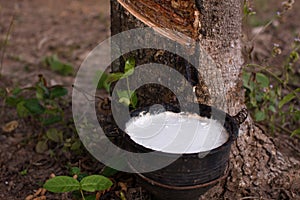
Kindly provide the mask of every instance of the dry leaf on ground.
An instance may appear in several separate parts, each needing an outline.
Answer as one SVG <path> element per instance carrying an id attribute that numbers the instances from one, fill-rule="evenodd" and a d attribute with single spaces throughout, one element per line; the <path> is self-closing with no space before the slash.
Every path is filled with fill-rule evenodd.
<path id="1" fill-rule="evenodd" d="M 5 132 L 9 133 L 13 131 L 17 128 L 19 124 L 18 121 L 12 121 L 8 123 L 3 126 L 2 125 L 2 130 Z"/>

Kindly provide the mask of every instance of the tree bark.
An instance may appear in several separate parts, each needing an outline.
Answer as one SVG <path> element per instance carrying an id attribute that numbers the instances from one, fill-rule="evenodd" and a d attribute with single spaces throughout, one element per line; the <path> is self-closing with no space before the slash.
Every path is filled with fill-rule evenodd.
<path id="1" fill-rule="evenodd" d="M 244 197 L 248 197 L 254 199 L 291 199 L 300 198 L 300 195 L 295 186 L 299 180 L 291 180 L 291 177 L 300 177 L 298 172 L 292 169 L 300 163 L 292 162 L 281 154 L 276 148 L 272 139 L 267 137 L 260 128 L 255 125 L 249 116 L 247 120 L 240 129 L 241 135 L 232 147 L 229 177 L 223 182 L 216 186 L 204 195 L 201 199 L 238 199 Z M 242 33 L 242 8 L 241 1 L 237 0 L 228 0 L 224 1 L 216 0 L 203 0 L 194 5 L 194 8 L 200 11 L 200 23 L 197 32 L 197 37 L 193 32 L 189 35 L 196 38 L 204 49 L 213 59 L 216 64 L 216 70 L 220 71 L 223 80 L 221 84 L 217 81 L 210 83 L 204 83 L 200 75 L 192 80 L 197 80 L 197 90 L 199 102 L 209 104 L 216 105 L 218 102 L 210 97 L 218 94 L 221 90 L 225 91 L 226 106 L 221 108 L 231 115 L 234 115 L 244 107 L 244 92 L 241 79 L 243 61 L 241 49 L 242 49 L 241 39 Z M 134 28 L 146 27 L 146 25 L 132 15 L 115 0 L 111 0 L 111 29 L 112 35 Z M 164 62 L 177 69 L 186 76 L 185 62 L 176 62 L 180 59 L 171 55 L 163 56 Z M 157 52 L 149 51 L 138 57 L 144 62 L 157 61 L 154 56 Z M 213 76 L 211 69 L 201 65 L 202 76 Z M 192 0 L 163 1 L 153 0 L 147 0 L 163 4 L 174 2 L 181 2 L 196 3 Z M 112 65 L 112 71 L 120 71 L 120 63 Z M 295 176 L 291 176 L 291 174 L 298 174 Z M 191 22 L 196 21 L 193 18 Z M 216 80 L 220 77 L 215 77 Z M 214 85 L 214 87 L 208 87 Z"/>

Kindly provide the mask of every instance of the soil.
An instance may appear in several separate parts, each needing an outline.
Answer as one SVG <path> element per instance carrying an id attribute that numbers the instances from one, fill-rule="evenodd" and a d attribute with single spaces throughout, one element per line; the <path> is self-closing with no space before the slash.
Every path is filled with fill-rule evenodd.
<path id="1" fill-rule="evenodd" d="M 9 90 L 16 86 L 26 87 L 34 84 L 38 78 L 38 74 L 43 74 L 51 85 L 61 84 L 70 89 L 74 79 L 74 76 L 60 76 L 43 65 L 43 60 L 46 56 L 57 55 L 62 61 L 71 63 L 76 71 L 88 53 L 98 44 L 109 36 L 109 29 L 110 21 L 108 0 L 66 0 L 62 1 L 56 0 L 47 1 L 33 0 L 0 0 L 0 53 L 4 47 L 3 42 L 6 38 L 10 24 L 13 20 L 12 30 L 10 31 L 3 61 L 2 77 L 0 79 L 0 88 Z M 9 107 L 4 104 L 4 99 L 0 95 L 0 127 L 15 120 L 19 123 L 18 127 L 9 133 L 0 129 L 0 198 L 9 200 L 24 199 L 29 195 L 34 194 L 39 189 L 52 173 L 56 175 L 68 175 L 70 167 L 74 166 L 79 167 L 86 173 L 99 173 L 103 166 L 92 158 L 86 151 L 78 154 L 67 151 L 63 151 L 59 148 L 54 150 L 54 154 L 50 152 L 40 154 L 35 151 L 35 147 L 40 135 L 40 130 L 29 120 L 20 119 L 14 108 Z M 277 22 L 257 37 L 253 54 L 258 60 L 267 57 L 275 42 L 283 48 L 283 54 L 272 62 L 280 63 L 290 48 L 291 43 L 300 31 L 298 20 L 300 16 L 300 3 L 297 2 L 292 10 L 283 18 L 283 22 Z M 286 133 L 276 133 L 271 136 L 281 152 L 296 162 L 300 163 L 300 143 L 298 137 L 291 138 Z M 119 174 L 112 179 L 117 183 L 124 182 L 128 187 L 127 199 L 148 199 L 147 193 L 134 183 L 132 176 L 125 174 Z M 273 4 L 268 1 L 261 1 L 266 2 L 258 16 L 259 20 L 269 19 L 280 5 L 277 1 L 272 0 Z M 122 190 L 117 186 L 100 199 L 118 199 L 116 194 Z M 56 195 L 46 192 L 47 199 L 72 199 L 70 194 Z M 248 29 L 250 35 L 256 30 Z"/>

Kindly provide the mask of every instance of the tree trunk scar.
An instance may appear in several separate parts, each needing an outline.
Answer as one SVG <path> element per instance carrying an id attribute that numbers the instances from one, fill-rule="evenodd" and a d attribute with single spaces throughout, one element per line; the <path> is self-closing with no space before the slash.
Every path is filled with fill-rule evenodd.
<path id="1" fill-rule="evenodd" d="M 201 11 L 198 10 L 196 6 L 195 0 L 187 0 L 183 1 L 169 0 L 162 2 L 159 0 L 141 0 L 137 1 L 131 0 L 118 0 L 119 3 L 130 13 L 138 19 L 164 36 L 177 42 L 188 46 L 192 46 L 194 42 L 198 40 L 201 27 L 201 19 L 200 15 Z M 165 30 L 157 29 L 159 28 L 163 28 Z"/>

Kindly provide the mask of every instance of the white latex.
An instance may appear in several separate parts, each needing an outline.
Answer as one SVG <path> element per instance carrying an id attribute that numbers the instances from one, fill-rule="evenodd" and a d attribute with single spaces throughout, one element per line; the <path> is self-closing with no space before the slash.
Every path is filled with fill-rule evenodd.
<path id="1" fill-rule="evenodd" d="M 166 112 L 156 114 L 148 114 L 133 118 L 126 124 L 126 132 L 130 137 L 134 141 L 138 144 L 153 150 L 169 153 L 183 154 L 184 153 L 196 153 L 205 152 L 216 148 L 224 144 L 228 139 L 228 134 L 221 124 L 215 120 L 206 118 L 199 117 L 199 116 L 180 113 Z"/>

